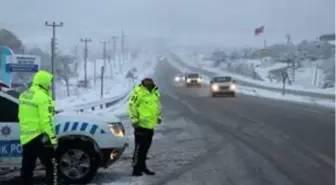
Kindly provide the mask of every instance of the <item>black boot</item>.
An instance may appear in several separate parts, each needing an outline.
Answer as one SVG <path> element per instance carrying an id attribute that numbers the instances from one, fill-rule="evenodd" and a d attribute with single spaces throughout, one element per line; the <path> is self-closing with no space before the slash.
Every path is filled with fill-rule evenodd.
<path id="1" fill-rule="evenodd" d="M 132 174 L 132 176 L 138 176 L 138 177 L 143 175 L 141 171 L 142 170 L 140 170 L 136 168 L 134 168 Z"/>
<path id="2" fill-rule="evenodd" d="M 155 172 L 150 170 L 147 168 L 146 168 L 142 171 L 147 175 L 151 175 L 151 176 L 155 175 Z"/>

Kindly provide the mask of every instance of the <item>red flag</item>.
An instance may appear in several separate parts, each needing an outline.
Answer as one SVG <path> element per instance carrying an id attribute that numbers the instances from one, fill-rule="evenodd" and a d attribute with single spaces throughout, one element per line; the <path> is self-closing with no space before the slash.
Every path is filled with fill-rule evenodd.
<path id="1" fill-rule="evenodd" d="M 255 33 L 255 37 L 256 36 L 264 32 L 264 26 L 263 26 L 256 28 L 254 32 Z"/>

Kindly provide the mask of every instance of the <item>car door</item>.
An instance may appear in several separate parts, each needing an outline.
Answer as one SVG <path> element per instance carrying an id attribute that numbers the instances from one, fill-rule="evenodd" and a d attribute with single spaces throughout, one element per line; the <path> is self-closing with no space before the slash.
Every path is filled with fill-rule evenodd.
<path id="1" fill-rule="evenodd" d="M 19 137 L 20 135 L 20 131 L 17 114 L 18 112 L 18 103 L 5 96 L 10 96 L 10 95 L 0 96 L 0 167 L 11 167 L 20 165 L 21 161 L 22 149 L 20 145 Z"/>

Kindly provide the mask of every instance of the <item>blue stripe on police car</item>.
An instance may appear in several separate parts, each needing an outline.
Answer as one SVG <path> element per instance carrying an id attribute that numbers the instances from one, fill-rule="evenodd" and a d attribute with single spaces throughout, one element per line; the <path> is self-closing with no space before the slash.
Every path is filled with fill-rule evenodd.
<path id="1" fill-rule="evenodd" d="M 95 124 L 90 124 L 86 122 L 76 122 L 78 121 L 71 122 L 67 121 L 69 122 L 65 122 L 62 126 L 61 124 L 57 124 L 55 127 L 56 134 L 64 133 L 70 131 L 76 131 L 87 132 L 91 134 L 91 135 L 95 135 L 98 131 L 101 131 L 97 133 L 103 134 L 107 133 L 102 129 L 99 130 L 99 126 Z"/>

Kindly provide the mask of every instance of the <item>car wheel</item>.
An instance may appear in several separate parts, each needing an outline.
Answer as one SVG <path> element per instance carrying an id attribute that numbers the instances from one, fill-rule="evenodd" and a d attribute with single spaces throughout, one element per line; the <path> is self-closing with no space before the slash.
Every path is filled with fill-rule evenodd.
<path id="1" fill-rule="evenodd" d="M 212 97 L 216 97 L 216 94 L 214 93 L 212 93 Z"/>
<path id="2" fill-rule="evenodd" d="M 99 161 L 97 161 L 97 154 L 94 150 L 93 146 L 90 143 L 82 141 L 67 141 L 67 143 L 61 142 L 57 150 L 57 156 L 59 164 L 59 170 L 60 178 L 67 183 L 72 184 L 85 184 L 89 182 L 96 176 L 99 165 Z"/>
<path id="3" fill-rule="evenodd" d="M 235 92 L 232 92 L 232 95 L 230 96 L 235 97 L 236 96 Z"/>

